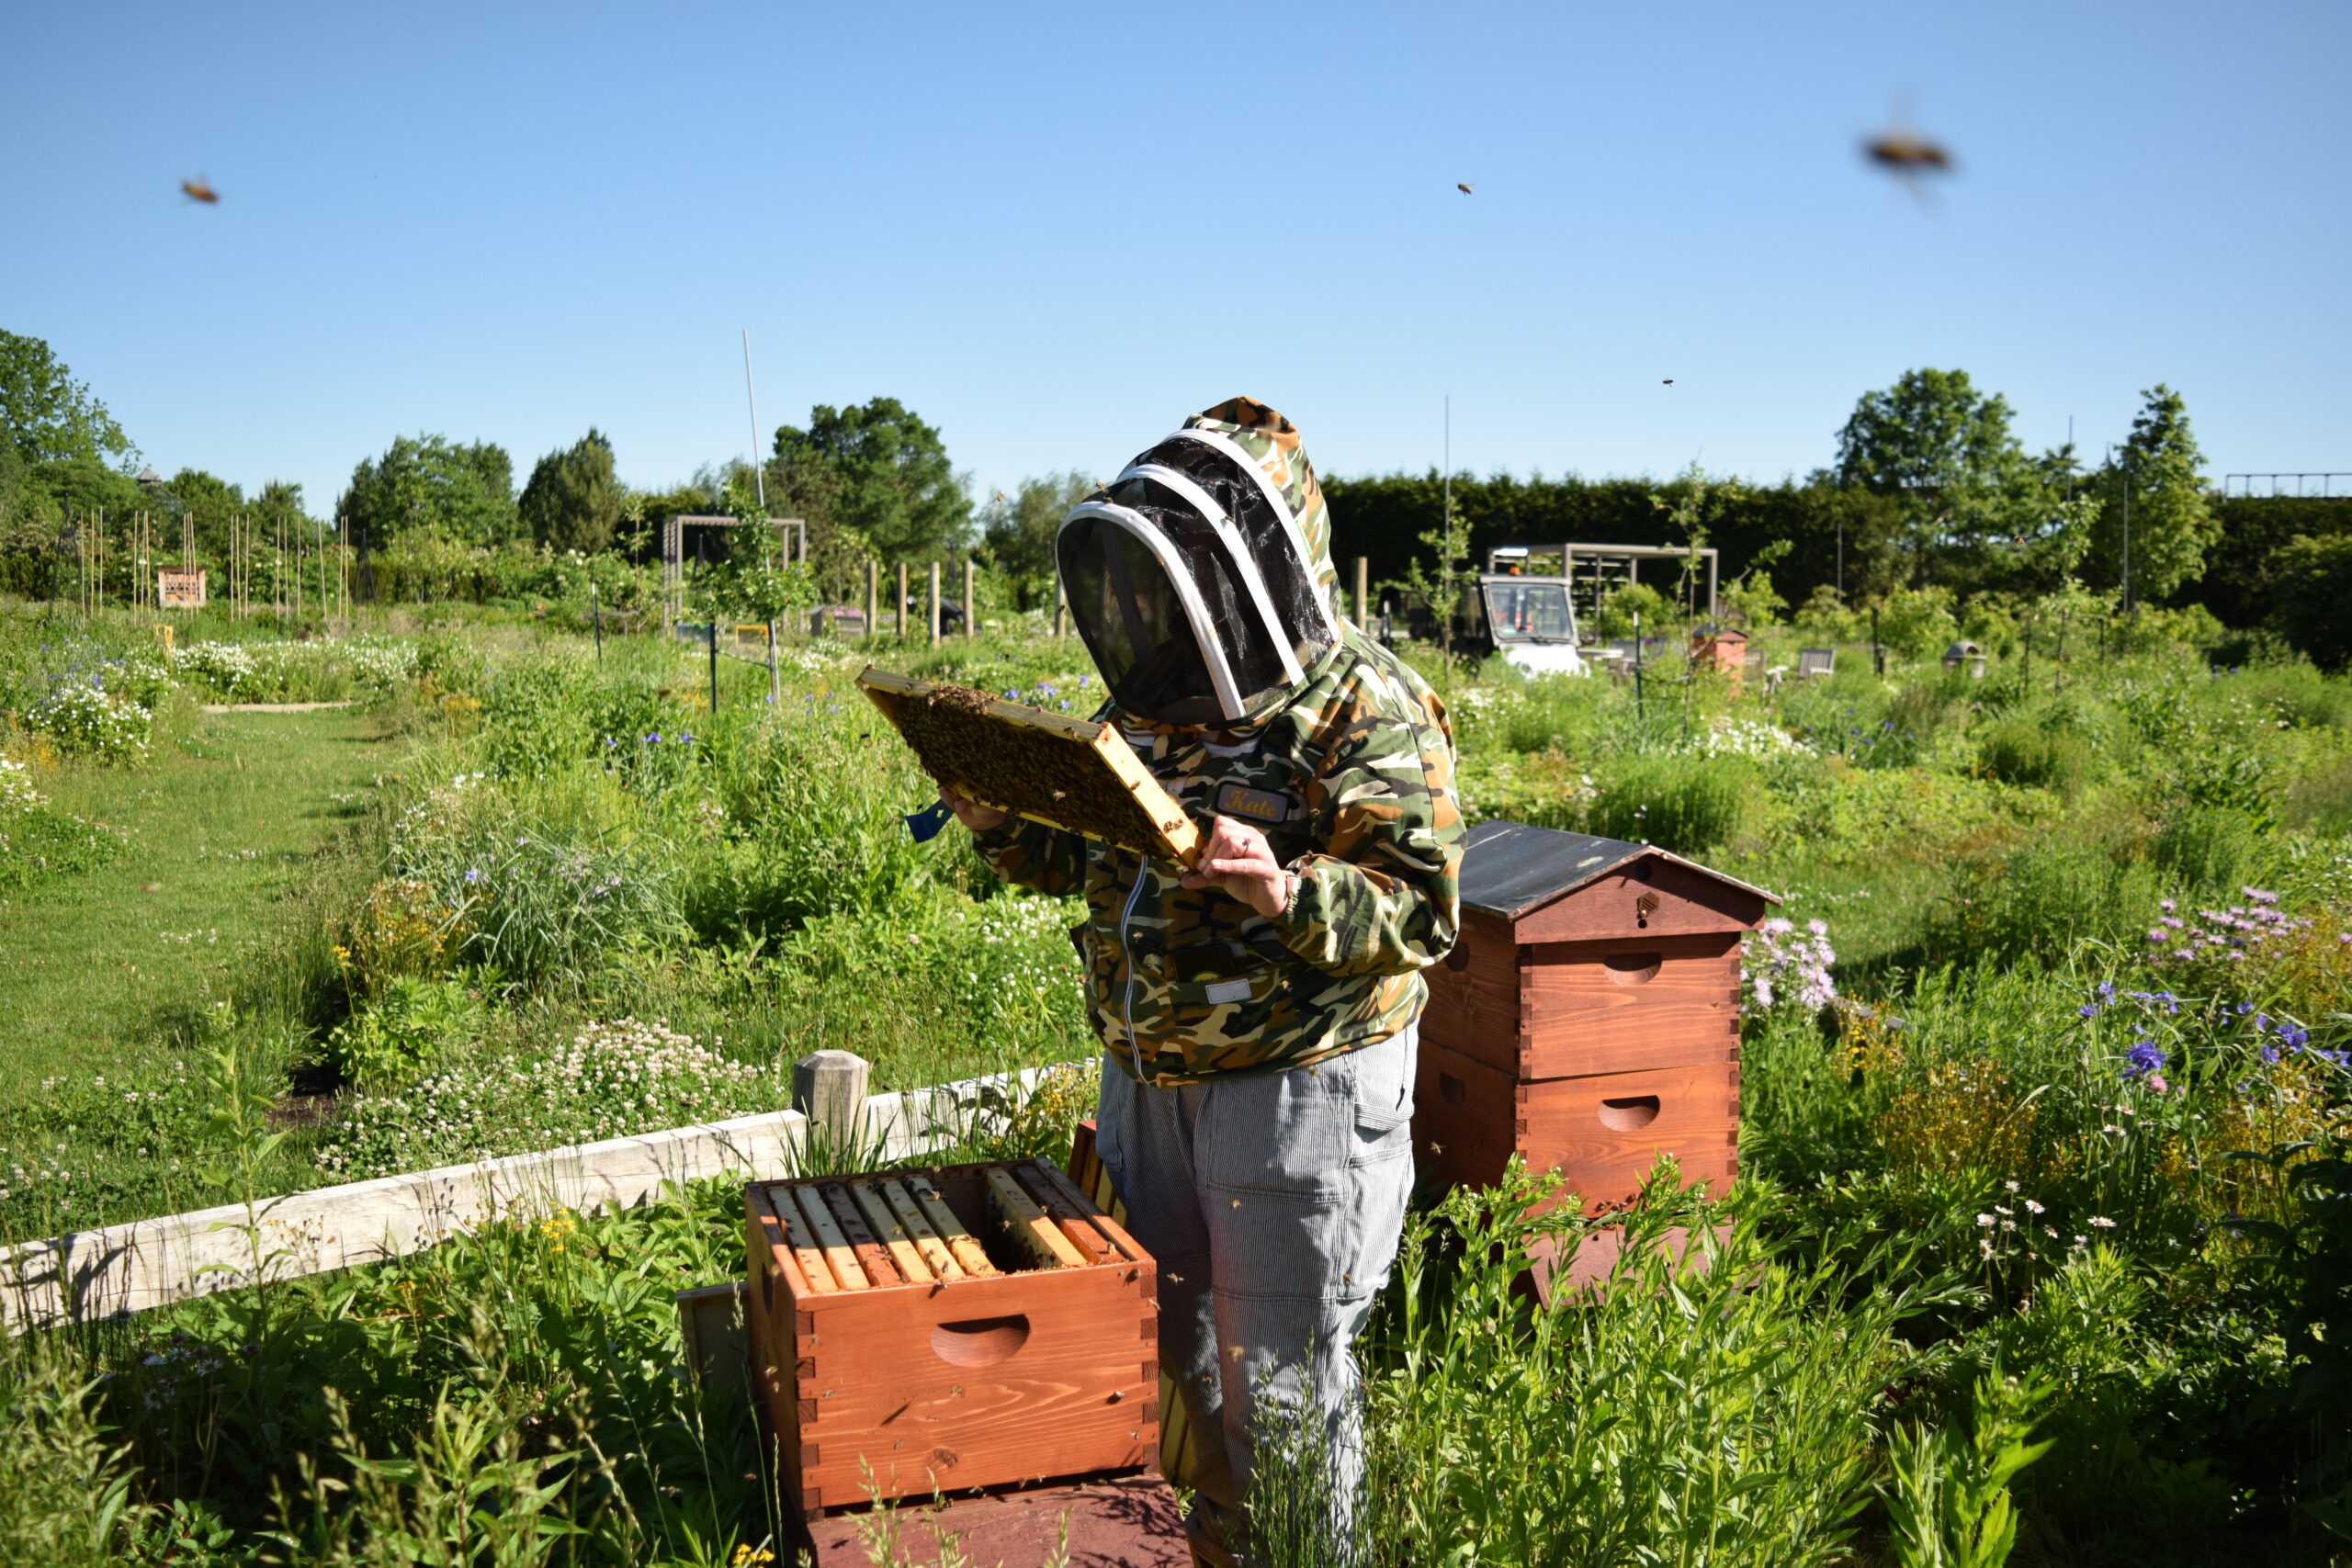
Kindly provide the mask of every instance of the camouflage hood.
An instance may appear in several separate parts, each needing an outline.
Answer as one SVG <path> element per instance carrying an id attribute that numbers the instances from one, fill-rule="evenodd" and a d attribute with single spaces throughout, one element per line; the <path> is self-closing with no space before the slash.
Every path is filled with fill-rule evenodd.
<path id="1" fill-rule="evenodd" d="M 1238 397 L 1193 415 L 1067 516 L 1057 537 L 1057 566 L 1074 622 L 1120 708 L 1144 720 L 1170 725 L 1230 727 L 1262 719 L 1311 683 L 1340 647 L 1341 626 L 1327 507 L 1295 427 L 1274 410 Z"/>

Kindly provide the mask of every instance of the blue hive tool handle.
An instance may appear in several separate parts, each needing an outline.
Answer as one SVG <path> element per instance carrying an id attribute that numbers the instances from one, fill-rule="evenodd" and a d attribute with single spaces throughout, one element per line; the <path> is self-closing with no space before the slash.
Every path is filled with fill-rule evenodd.
<path id="1" fill-rule="evenodd" d="M 918 813 L 905 815 L 903 818 L 914 840 L 919 843 L 927 842 L 937 836 L 951 818 L 951 813 L 944 802 L 936 802 Z"/>

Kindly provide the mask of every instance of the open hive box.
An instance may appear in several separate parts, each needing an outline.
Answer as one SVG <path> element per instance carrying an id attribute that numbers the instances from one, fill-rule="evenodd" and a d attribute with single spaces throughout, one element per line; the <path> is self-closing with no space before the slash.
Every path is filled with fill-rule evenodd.
<path id="1" fill-rule="evenodd" d="M 753 1367 L 776 1434 L 783 1476 L 805 1518 L 866 1503 L 1150 1468 L 1159 1444 L 1156 1266 L 1129 1235 L 1047 1162 L 1028 1160 L 755 1184 L 746 1188 L 750 1322 Z"/>
<path id="2" fill-rule="evenodd" d="M 1165 792 L 1114 726 L 1004 701 L 969 688 L 913 679 L 870 667 L 857 677 L 859 686 L 898 729 L 928 773 L 942 784 L 970 800 L 1144 855 L 1190 866 L 1197 848 L 1199 830 L 1177 802 Z"/>

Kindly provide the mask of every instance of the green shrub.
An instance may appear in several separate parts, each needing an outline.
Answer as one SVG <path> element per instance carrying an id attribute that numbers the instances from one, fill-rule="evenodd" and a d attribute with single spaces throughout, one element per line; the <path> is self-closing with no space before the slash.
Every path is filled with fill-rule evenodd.
<path id="1" fill-rule="evenodd" d="M 2010 717 L 1990 724 L 1978 737 L 1979 765 L 1987 776 L 2013 785 L 2050 789 L 2070 795 L 2077 791 L 2092 760 L 2088 748 L 2074 734 L 2026 717 Z"/>
<path id="2" fill-rule="evenodd" d="M 153 729 L 153 713 L 125 696 L 102 689 L 96 682 L 74 680 L 55 686 L 28 712 L 27 720 L 33 731 L 50 737 L 61 752 L 112 765 L 135 763 L 147 760 Z"/>
<path id="3" fill-rule="evenodd" d="M 2308 830 L 2329 835 L 2352 834 L 2352 758 L 2346 758 L 2301 780 L 2288 791 L 2286 806 L 2289 819 Z"/>
<path id="4" fill-rule="evenodd" d="M 325 1057 L 345 1080 L 367 1089 L 395 1089 L 438 1066 L 453 1048 L 478 1036 L 487 1020 L 481 999 L 461 982 L 396 976 L 384 984 L 379 996 L 330 1036 Z"/>
<path id="5" fill-rule="evenodd" d="M 1756 780 L 1751 771 L 1736 760 L 1665 754 L 1631 757 L 1619 762 L 1590 807 L 1590 830 L 1600 836 L 1650 843 L 1677 853 L 1697 855 L 1730 841 L 1739 829 Z"/>
<path id="6" fill-rule="evenodd" d="M 1925 946 L 1930 962 L 1971 964 L 1985 960 L 2009 964 L 2030 957 L 2051 962 L 2064 957 L 2079 940 L 2128 940 L 2154 901 L 2154 879 L 2143 862 L 2121 863 L 2102 842 L 2046 835 L 2014 850 L 1977 856 L 1956 866 L 1944 903 L 1929 919 Z"/>
<path id="7" fill-rule="evenodd" d="M 2247 884 L 2269 880 L 2267 872 L 2276 863 L 2275 845 L 2265 816 L 2230 806 L 2190 803 L 2175 809 L 2151 844 L 2151 858 L 2168 888 L 2191 894 L 2230 892 Z"/>
<path id="8" fill-rule="evenodd" d="M 2352 615 L 2346 615 L 2346 606 L 2352 602 L 2352 536 L 2324 538 L 2300 536 L 2272 552 L 2268 561 L 2274 593 L 2273 624 L 2293 647 L 2324 670 L 2341 670 L 2352 657 Z"/>

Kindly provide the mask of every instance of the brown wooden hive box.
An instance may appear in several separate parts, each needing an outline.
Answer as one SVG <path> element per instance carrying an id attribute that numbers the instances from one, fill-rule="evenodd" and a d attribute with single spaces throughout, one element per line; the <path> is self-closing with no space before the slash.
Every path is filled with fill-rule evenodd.
<path id="1" fill-rule="evenodd" d="M 1416 1096 L 1415 1143 L 1426 1164 L 1447 1181 L 1491 1185 L 1516 1151 L 1532 1170 L 1558 1169 L 1589 1214 L 1624 1207 L 1660 1152 L 1675 1155 L 1687 1179 L 1718 1192 L 1735 1176 L 1738 1103 L 1740 936 L 1761 919 L 1773 896 L 1647 845 L 1490 821 L 1467 834 L 1462 872 L 1463 931 L 1453 953 L 1430 972 Z"/>
<path id="2" fill-rule="evenodd" d="M 1155 1263 L 1057 1168 L 1034 1159 L 753 1184 L 746 1190 L 749 1314 L 753 1366 L 777 1439 L 783 1478 L 805 1517 L 881 1501 L 1152 1469 L 1159 1439 Z"/>

